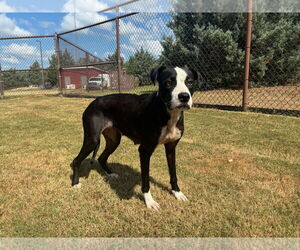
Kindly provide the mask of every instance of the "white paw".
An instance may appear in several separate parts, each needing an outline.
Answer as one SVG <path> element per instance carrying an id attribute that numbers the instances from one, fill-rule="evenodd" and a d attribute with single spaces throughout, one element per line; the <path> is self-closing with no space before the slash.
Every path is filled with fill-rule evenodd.
<path id="1" fill-rule="evenodd" d="M 115 173 L 110 173 L 112 174 L 107 174 L 108 177 L 115 179 L 119 178 L 119 175 Z"/>
<path id="2" fill-rule="evenodd" d="M 150 192 L 150 191 L 147 193 L 143 193 L 145 201 L 147 208 L 152 209 L 156 211 L 158 211 L 160 209 L 160 205 L 155 201 L 154 201 Z"/>
<path id="3" fill-rule="evenodd" d="M 74 186 L 71 187 L 74 188 L 81 188 L 81 183 L 77 183 L 79 184 L 75 184 Z"/>
<path id="4" fill-rule="evenodd" d="M 180 191 L 176 191 L 172 190 L 172 192 L 176 198 L 177 199 L 183 201 L 188 201 L 187 197 Z"/>
<path id="5" fill-rule="evenodd" d="M 146 202 L 146 204 L 147 208 L 152 209 L 156 211 L 159 211 L 160 207 L 160 205 L 156 202 L 154 200 L 150 202 Z"/>

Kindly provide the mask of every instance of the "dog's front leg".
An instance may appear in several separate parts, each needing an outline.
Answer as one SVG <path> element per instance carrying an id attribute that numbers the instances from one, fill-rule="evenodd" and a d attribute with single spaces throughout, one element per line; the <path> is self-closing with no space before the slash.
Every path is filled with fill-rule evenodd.
<path id="1" fill-rule="evenodd" d="M 140 161 L 141 167 L 142 189 L 142 193 L 143 193 L 146 205 L 149 209 L 159 210 L 160 207 L 158 203 L 153 200 L 150 190 L 149 170 L 150 166 L 150 158 L 156 146 L 157 145 L 146 145 L 142 144 L 139 148 Z"/>
<path id="2" fill-rule="evenodd" d="M 172 192 L 177 199 L 180 200 L 184 201 L 188 201 L 187 197 L 181 192 L 179 187 L 178 186 L 177 182 L 176 167 L 176 160 L 175 156 L 176 156 L 175 152 L 176 146 L 179 140 L 176 141 L 172 142 L 170 142 L 165 144 L 165 150 L 168 166 L 170 177 L 170 183 L 172 188 Z"/>

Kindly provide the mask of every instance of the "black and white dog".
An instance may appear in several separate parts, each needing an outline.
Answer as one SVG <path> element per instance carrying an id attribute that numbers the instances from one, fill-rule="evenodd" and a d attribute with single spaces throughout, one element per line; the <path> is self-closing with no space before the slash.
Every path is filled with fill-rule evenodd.
<path id="1" fill-rule="evenodd" d="M 100 164 L 108 176 L 114 177 L 118 177 L 116 174 L 111 172 L 107 165 L 107 159 L 118 147 L 122 134 L 131 139 L 136 144 L 140 144 L 139 149 L 142 183 L 142 190 L 147 207 L 155 210 L 159 210 L 159 204 L 153 200 L 150 192 L 149 173 L 149 165 L 151 156 L 158 144 L 164 144 L 169 171 L 172 192 L 178 200 L 188 201 L 186 197 L 180 190 L 177 183 L 175 160 L 175 150 L 176 146 L 184 132 L 183 111 L 192 108 L 192 100 L 193 86 L 197 79 L 197 73 L 193 70 L 188 68 L 170 67 L 162 66 L 151 71 L 151 78 L 153 82 L 158 82 L 159 86 L 159 90 L 151 94 L 144 94 L 140 95 L 130 94 L 117 94 L 109 95 L 97 98 L 87 107 L 83 114 L 84 139 L 82 147 L 78 155 L 73 161 L 71 165 L 73 169 L 72 186 L 78 187 L 80 185 L 79 180 L 79 168 L 82 161 L 94 150 L 93 158 L 95 157 L 100 145 L 100 138 L 101 132 L 105 138 L 106 142 L 105 149 L 98 159 Z"/>

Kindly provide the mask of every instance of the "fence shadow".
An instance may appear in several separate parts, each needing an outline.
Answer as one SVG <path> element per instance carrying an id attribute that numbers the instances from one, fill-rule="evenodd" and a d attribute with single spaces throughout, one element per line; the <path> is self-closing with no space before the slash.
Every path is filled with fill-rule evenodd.
<path id="1" fill-rule="evenodd" d="M 79 170 L 79 177 L 84 178 L 88 178 L 91 172 L 92 171 L 96 171 L 102 176 L 106 183 L 108 183 L 112 189 L 117 194 L 120 199 L 126 200 L 130 199 L 134 197 L 143 200 L 141 193 L 141 191 L 135 192 L 135 187 L 140 185 L 141 181 L 141 177 L 140 172 L 127 165 L 116 163 L 112 163 L 108 164 L 110 169 L 120 177 L 116 178 L 112 178 L 107 176 L 102 168 L 98 162 L 90 159 L 85 159 L 82 163 Z M 154 178 L 150 177 L 150 183 L 151 183 L 160 188 L 167 193 L 171 193 L 171 190 L 165 185 L 155 180 Z M 72 178 L 72 175 L 69 176 Z M 101 179 L 98 180 L 101 181 Z"/>

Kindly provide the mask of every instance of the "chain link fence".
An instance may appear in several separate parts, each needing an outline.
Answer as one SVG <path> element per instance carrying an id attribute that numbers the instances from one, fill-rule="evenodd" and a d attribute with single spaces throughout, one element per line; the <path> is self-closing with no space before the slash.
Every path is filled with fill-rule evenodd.
<path id="1" fill-rule="evenodd" d="M 199 75 L 199 79 L 193 99 L 196 106 L 242 109 L 246 34 L 247 30 L 247 13 L 156 13 L 106 14 L 106 19 L 102 22 L 59 34 L 50 38 L 40 38 L 42 46 L 43 55 L 47 55 L 48 64 L 44 58 L 44 66 L 41 66 L 39 43 L 36 38 L 12 39 L 0 39 L 0 50 L 2 69 L 1 75 L 2 83 L 2 96 L 10 96 L 11 92 L 23 94 L 36 87 L 40 91 L 49 91 L 62 93 L 67 96 L 98 96 L 118 92 L 139 94 L 154 91 L 158 88 L 150 82 L 149 73 L 151 69 L 159 65 L 189 66 L 195 69 Z M 300 115 L 300 46 L 299 42 L 300 26 L 300 15 L 289 13 L 253 13 L 253 20 L 250 70 L 247 106 L 251 110 L 255 110 L 295 115 Z M 14 58 L 14 51 L 21 50 L 25 43 L 30 46 L 32 57 L 30 61 L 20 58 Z M 19 68 L 10 68 L 10 64 L 16 59 L 20 60 Z M 45 89 L 47 81 L 51 83 L 51 89 Z M 49 79 L 48 74 L 52 76 L 55 81 Z M 57 41 L 55 53 L 55 40 Z"/>
<path id="2" fill-rule="evenodd" d="M 33 36 L 31 37 L 12 37 L 0 38 L 0 81 L 1 97 L 11 97 L 27 95 L 46 94 L 59 94 L 59 88 L 58 83 L 54 41 L 54 36 Z"/>

